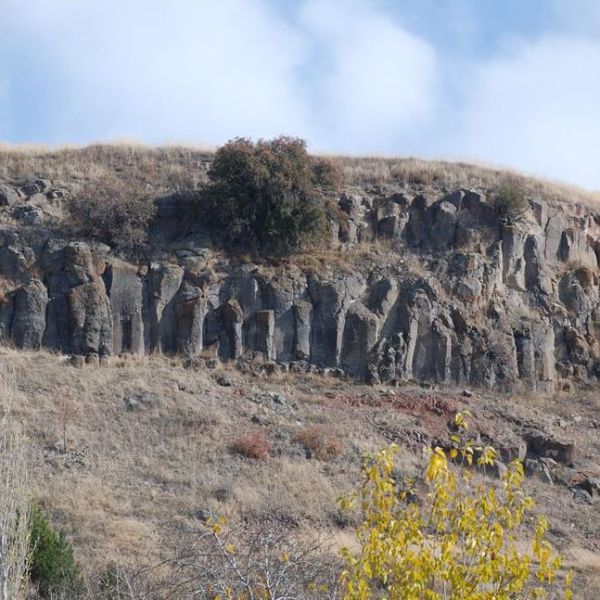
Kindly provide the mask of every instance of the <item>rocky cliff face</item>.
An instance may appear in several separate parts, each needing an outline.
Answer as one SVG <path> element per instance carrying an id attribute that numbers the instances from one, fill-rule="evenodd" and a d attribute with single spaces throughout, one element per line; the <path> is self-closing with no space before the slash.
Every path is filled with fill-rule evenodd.
<path id="1" fill-rule="evenodd" d="M 70 191 L 40 180 L 0 188 L 0 200 L 5 224 L 0 229 L 0 271 L 3 294 L 0 310 L 0 338 L 21 348 L 49 348 L 94 363 L 111 354 L 163 352 L 184 354 L 196 366 L 207 360 L 240 360 L 292 369 L 328 369 L 371 381 L 388 382 L 401 379 L 511 389 L 518 385 L 535 390 L 553 389 L 563 380 L 590 381 L 600 376 L 598 251 L 600 242 L 600 212 L 578 204 L 559 203 L 541 198 L 528 198 L 529 208 L 517 223 L 507 223 L 481 190 L 419 191 L 406 186 L 348 190 L 339 196 L 340 219 L 332 225 L 332 252 L 321 262 L 300 257 L 279 266 L 237 265 L 210 249 L 209 235 L 200 228 L 183 228 L 176 218 L 177 200 L 164 200 L 156 229 L 159 233 L 145 259 L 133 264 L 115 256 L 106 245 L 83 240 L 63 239 L 60 234 L 61 204 Z"/>

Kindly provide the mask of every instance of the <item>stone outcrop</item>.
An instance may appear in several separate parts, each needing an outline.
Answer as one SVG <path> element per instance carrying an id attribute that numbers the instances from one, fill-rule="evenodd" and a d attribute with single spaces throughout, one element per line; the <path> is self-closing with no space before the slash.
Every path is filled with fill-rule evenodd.
<path id="1" fill-rule="evenodd" d="M 237 265 L 212 253 L 206 232 L 169 244 L 160 235 L 136 263 L 114 255 L 109 247 L 88 241 L 60 239 L 46 224 L 60 218 L 59 209 L 67 191 L 46 180 L 34 180 L 17 187 L 0 184 L 0 209 L 21 224 L 0 226 L 0 338 L 25 349 L 47 348 L 95 361 L 112 354 L 161 352 L 195 357 L 202 354 L 226 360 L 251 359 L 297 369 L 335 369 L 357 378 L 386 383 L 410 379 L 431 383 L 545 391 L 554 389 L 562 378 L 592 382 L 600 376 L 600 299 L 597 252 L 600 247 L 600 213 L 578 204 L 556 204 L 540 198 L 529 198 L 529 208 L 521 218 L 506 222 L 481 190 L 458 189 L 451 193 L 398 188 L 345 191 L 339 198 L 340 219 L 332 225 L 335 262 L 322 261 L 321 267 Z M 353 245 L 378 241 L 370 253 L 352 252 Z M 19 206 L 39 216 L 30 221 L 19 217 Z"/>

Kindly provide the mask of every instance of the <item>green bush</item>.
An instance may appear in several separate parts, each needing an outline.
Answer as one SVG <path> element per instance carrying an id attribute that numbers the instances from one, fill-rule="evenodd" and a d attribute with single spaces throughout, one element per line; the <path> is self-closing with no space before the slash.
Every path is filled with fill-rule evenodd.
<path id="1" fill-rule="evenodd" d="M 494 197 L 494 204 L 499 217 L 504 222 L 508 224 L 513 224 L 521 219 L 529 207 L 525 193 L 521 186 L 516 182 L 510 180 L 501 184 L 498 188 Z"/>
<path id="2" fill-rule="evenodd" d="M 80 596 L 82 591 L 82 581 L 78 564 L 74 559 L 72 546 L 65 538 L 64 531 L 57 532 L 51 525 L 41 510 L 35 504 L 30 511 L 30 576 L 32 581 L 37 587 L 39 593 L 42 598 L 58 597 L 75 598 Z"/>
<path id="3" fill-rule="evenodd" d="M 333 162 L 309 157 L 304 140 L 291 137 L 280 137 L 272 140 L 260 140 L 256 142 L 243 138 L 232 140 L 218 150 L 209 172 L 208 206 L 207 217 L 223 242 L 230 247 L 242 248 L 278 255 L 289 253 L 316 237 L 323 229 L 325 218 L 325 205 L 322 191 L 339 186 L 339 177 Z"/>

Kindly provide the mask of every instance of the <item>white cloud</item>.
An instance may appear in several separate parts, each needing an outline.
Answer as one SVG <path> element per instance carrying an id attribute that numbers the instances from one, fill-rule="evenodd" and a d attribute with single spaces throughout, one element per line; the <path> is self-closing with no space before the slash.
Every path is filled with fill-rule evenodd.
<path id="1" fill-rule="evenodd" d="M 109 0 L 75 3 L 68 0 L 9 0 L 13 26 L 21 30 L 23 38 L 48 53 L 61 69 L 64 103 L 57 117 L 66 135 L 136 136 L 153 141 L 176 138 L 212 142 L 236 135 L 274 135 L 283 131 L 300 132 L 304 120 L 303 108 L 293 76 L 295 68 L 303 57 L 302 39 L 263 1 L 228 0 L 224 2 L 176 0 L 167 3 L 156 0 Z"/>
<path id="2" fill-rule="evenodd" d="M 563 28 L 573 30 L 585 34 L 591 34 L 597 36 L 600 31 L 600 2 L 597 0 L 554 0 L 554 10 Z"/>
<path id="3" fill-rule="evenodd" d="M 60 87 L 59 109 L 48 115 L 54 136 L 58 130 L 64 141 L 131 136 L 156 142 L 177 139 L 216 143 L 237 135 L 268 136 L 284 133 L 306 136 L 322 149 L 365 151 L 392 149 L 399 133 L 425 119 L 432 111 L 435 53 L 427 43 L 399 27 L 393 20 L 366 0 L 309 0 L 297 5 L 300 11 L 288 19 L 267 0 L 174 0 L 168 3 L 157 0 L 108 0 L 80 3 L 69 0 L 7 0 L 3 12 L 10 16 L 0 27 L 16 32 L 59 70 L 55 84 Z M 12 68 L 20 68 L 16 56 Z"/>
<path id="4" fill-rule="evenodd" d="M 534 42 L 516 44 L 506 55 L 474 66 L 473 71 L 465 78 L 464 105 L 458 116 L 457 126 L 451 141 L 447 140 L 443 146 L 445 150 L 460 154 L 510 165 L 532 172 L 590 187 L 600 187 L 600 175 L 597 165 L 597 158 L 600 153 L 600 81 L 597 76 L 600 71 L 600 43 L 589 40 L 570 37 L 549 36 Z"/>
<path id="5" fill-rule="evenodd" d="M 314 77 L 316 110 L 321 114 L 319 144 L 340 149 L 365 152 L 376 150 L 388 151 L 402 147 L 402 134 L 426 122 L 433 115 L 436 62 L 434 49 L 423 40 L 403 29 L 384 13 L 376 10 L 366 3 L 347 0 L 312 0 L 304 4 L 302 19 L 319 61 Z"/>

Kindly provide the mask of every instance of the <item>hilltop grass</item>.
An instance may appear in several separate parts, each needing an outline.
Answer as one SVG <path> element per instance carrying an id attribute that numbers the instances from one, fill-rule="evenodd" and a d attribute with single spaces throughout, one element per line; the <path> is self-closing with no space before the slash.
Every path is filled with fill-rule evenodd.
<path id="1" fill-rule="evenodd" d="M 87 182 L 117 175 L 132 184 L 142 184 L 156 192 L 193 188 L 207 181 L 207 173 L 216 149 L 208 147 L 178 146 L 153 147 L 126 143 L 120 144 L 96 144 L 80 148 L 53 148 L 41 146 L 18 146 L 0 145 L 0 180 L 13 181 L 36 177 L 82 184 Z M 470 187 L 489 191 L 498 189 L 509 179 L 518 183 L 528 195 L 541 196 L 550 201 L 573 203 L 592 206 L 600 200 L 600 192 L 590 192 L 576 186 L 526 175 L 514 170 L 459 161 L 428 160 L 411 157 L 392 157 L 328 156 L 341 170 L 343 179 L 342 184 L 347 187 L 358 186 L 406 185 L 440 190 Z"/>

